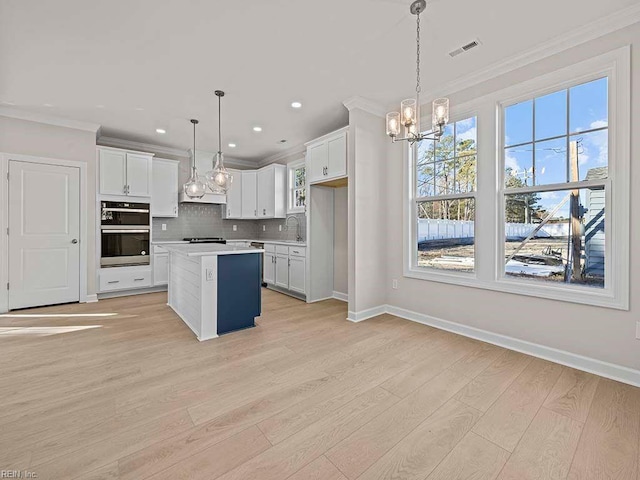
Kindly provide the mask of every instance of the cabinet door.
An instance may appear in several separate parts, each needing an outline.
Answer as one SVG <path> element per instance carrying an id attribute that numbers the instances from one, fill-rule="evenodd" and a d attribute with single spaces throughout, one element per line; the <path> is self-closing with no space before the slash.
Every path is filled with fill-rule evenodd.
<path id="1" fill-rule="evenodd" d="M 227 201 L 225 211 L 226 218 L 241 218 L 242 214 L 242 171 L 234 170 L 229 169 L 229 172 L 232 176 L 232 181 L 227 192 Z"/>
<path id="2" fill-rule="evenodd" d="M 257 218 L 257 176 L 256 171 L 242 171 L 242 181 L 241 204 L 242 213 L 241 217 L 244 219 L 252 219 Z"/>
<path id="3" fill-rule="evenodd" d="M 100 194 L 105 195 L 126 195 L 126 152 L 111 150 L 99 150 L 99 174 Z"/>
<path id="4" fill-rule="evenodd" d="M 304 294 L 306 293 L 305 286 L 305 258 L 301 257 L 295 257 L 291 256 L 293 257 L 289 257 L 289 289 L 296 292 Z"/>
<path id="5" fill-rule="evenodd" d="M 328 167 L 326 171 L 326 177 L 341 177 L 347 174 L 346 165 L 347 155 L 346 132 L 342 132 L 342 133 L 328 141 Z"/>
<path id="6" fill-rule="evenodd" d="M 276 279 L 275 278 L 275 273 L 276 275 L 275 269 L 276 265 L 275 260 L 275 255 L 270 253 L 264 253 L 263 276 L 263 282 L 270 284 L 275 284 Z"/>
<path id="7" fill-rule="evenodd" d="M 151 208 L 152 216 L 157 217 L 178 217 L 178 162 L 169 160 L 154 159 L 152 163 L 152 176 L 153 178 L 151 200 Z"/>
<path id="8" fill-rule="evenodd" d="M 328 163 L 328 150 L 326 141 L 318 144 L 308 147 L 307 154 L 307 185 L 318 181 L 322 181 L 325 177 L 324 173 Z"/>
<path id="9" fill-rule="evenodd" d="M 168 284 L 168 268 L 169 254 L 154 254 L 153 261 L 153 285 L 163 285 Z"/>
<path id="10" fill-rule="evenodd" d="M 288 255 L 276 254 L 275 273 L 275 285 L 279 287 L 289 289 L 289 259 Z"/>
<path id="11" fill-rule="evenodd" d="M 274 167 L 267 167 L 257 171 L 257 212 L 259 218 L 273 218 L 275 215 L 275 184 Z"/>
<path id="12" fill-rule="evenodd" d="M 152 156 L 131 153 L 127 153 L 126 170 L 127 173 L 126 177 L 128 188 L 128 195 L 132 196 L 149 197 L 151 194 L 152 172 Z"/>

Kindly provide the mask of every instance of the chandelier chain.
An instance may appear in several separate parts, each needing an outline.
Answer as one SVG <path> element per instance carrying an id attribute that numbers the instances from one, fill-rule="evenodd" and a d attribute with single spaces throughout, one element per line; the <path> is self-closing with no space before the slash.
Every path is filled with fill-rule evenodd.
<path id="1" fill-rule="evenodd" d="M 420 25 L 420 11 L 416 14 L 417 20 L 417 32 L 416 36 L 417 48 L 416 73 L 416 92 L 418 96 L 421 91 L 420 80 L 420 34 L 421 30 Z"/>

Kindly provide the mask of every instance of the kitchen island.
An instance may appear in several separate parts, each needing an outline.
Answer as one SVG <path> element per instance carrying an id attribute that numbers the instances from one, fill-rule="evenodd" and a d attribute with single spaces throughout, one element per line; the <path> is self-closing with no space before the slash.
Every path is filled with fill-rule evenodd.
<path id="1" fill-rule="evenodd" d="M 254 319 L 261 314 L 261 275 L 262 249 L 216 244 L 165 244 L 164 248 L 169 252 L 168 283 L 168 304 L 180 317 L 195 334 L 200 341 L 215 338 L 222 334 L 255 326 Z"/>

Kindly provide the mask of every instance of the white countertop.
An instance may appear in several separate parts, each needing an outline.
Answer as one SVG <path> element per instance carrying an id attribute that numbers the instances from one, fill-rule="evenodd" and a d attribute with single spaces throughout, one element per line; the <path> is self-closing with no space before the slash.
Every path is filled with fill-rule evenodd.
<path id="1" fill-rule="evenodd" d="M 219 255 L 242 254 L 261 253 L 265 250 L 251 247 L 238 247 L 221 244 L 210 243 L 208 244 L 183 244 L 173 243 L 171 244 L 165 244 L 164 248 L 172 253 L 177 253 L 188 256 L 214 256 Z"/>
<path id="2" fill-rule="evenodd" d="M 272 244 L 285 245 L 305 247 L 307 242 L 288 241 L 272 240 L 266 240 L 244 239 L 227 239 L 227 242 L 252 242 L 268 244 Z"/>
<path id="3" fill-rule="evenodd" d="M 240 242 L 253 242 L 269 244 L 274 244 L 295 246 L 306 247 L 306 242 L 287 241 L 271 240 L 240 239 L 226 239 L 227 243 Z M 160 240 L 156 241 L 152 241 L 151 244 L 154 245 L 185 244 L 189 244 L 189 242 L 182 240 L 173 240 L 165 241 Z"/>

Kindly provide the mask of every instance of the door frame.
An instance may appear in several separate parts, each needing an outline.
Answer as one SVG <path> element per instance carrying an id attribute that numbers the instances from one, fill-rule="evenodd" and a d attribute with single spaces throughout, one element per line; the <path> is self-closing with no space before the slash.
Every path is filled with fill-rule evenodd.
<path id="1" fill-rule="evenodd" d="M 84 304 L 90 300 L 87 290 L 88 264 L 88 257 L 87 214 L 89 206 L 87 199 L 87 172 L 88 166 L 86 162 L 74 161 L 27 155 L 4 153 L 0 152 L 0 201 L 1 205 L 0 212 L 0 313 L 8 312 L 9 294 L 6 285 L 9 280 L 8 261 L 9 257 L 8 240 L 7 234 L 9 214 L 9 203 L 8 199 L 9 185 L 8 179 L 9 165 L 10 160 L 64 167 L 74 167 L 79 169 L 80 193 L 79 205 L 80 211 L 80 224 L 79 239 L 80 243 L 79 302 Z"/>

